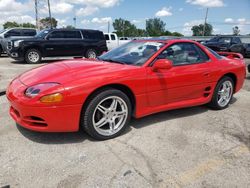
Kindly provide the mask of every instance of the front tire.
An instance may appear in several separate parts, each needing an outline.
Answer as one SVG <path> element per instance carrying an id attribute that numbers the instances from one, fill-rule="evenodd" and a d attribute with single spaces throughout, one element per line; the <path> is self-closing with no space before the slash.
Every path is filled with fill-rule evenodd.
<path id="1" fill-rule="evenodd" d="M 89 59 L 93 59 L 97 58 L 97 54 L 96 50 L 92 49 L 88 49 L 85 54 L 85 57 Z"/>
<path id="2" fill-rule="evenodd" d="M 227 108 L 232 99 L 234 90 L 234 82 L 231 77 L 225 76 L 219 81 L 214 91 L 214 93 L 211 101 L 209 105 L 209 106 L 213 108 L 213 109 L 220 110 Z"/>
<path id="3" fill-rule="evenodd" d="M 98 140 L 105 140 L 113 138 L 119 136 L 126 128 L 131 118 L 131 103 L 127 95 L 122 92 L 122 91 L 111 88 L 98 93 L 91 99 L 86 108 L 83 109 L 81 121 L 81 125 L 86 132 L 92 137 Z"/>
<path id="4" fill-rule="evenodd" d="M 41 52 L 39 50 L 35 49 L 30 49 L 26 51 L 25 56 L 25 62 L 29 64 L 37 64 L 41 62 L 41 57 L 42 59 L 41 54 Z"/>

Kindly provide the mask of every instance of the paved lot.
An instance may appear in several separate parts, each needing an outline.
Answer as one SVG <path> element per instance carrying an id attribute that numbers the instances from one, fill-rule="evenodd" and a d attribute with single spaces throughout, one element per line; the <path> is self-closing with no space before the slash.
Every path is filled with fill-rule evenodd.
<path id="1" fill-rule="evenodd" d="M 94 141 L 82 132 L 76 133 L 54 134 L 42 134 L 29 131 L 15 125 L 8 115 L 8 103 L 5 96 L 0 97 L 0 186 L 10 185 L 12 187 L 108 187 L 202 187 L 210 188 L 219 187 L 240 187 L 244 188 L 250 187 L 250 114 L 250 75 L 248 75 L 243 90 L 236 94 L 230 108 L 222 111 L 214 111 L 204 106 L 171 111 L 161 113 L 137 120 L 133 120 L 130 127 L 124 135 L 112 140 L 101 142 Z M 29 65 L 17 64 L 10 63 L 9 59 L 0 57 L 0 75 L 8 70 L 8 79 L 30 67 Z M 0 80 L 1 86 L 4 82 Z"/>

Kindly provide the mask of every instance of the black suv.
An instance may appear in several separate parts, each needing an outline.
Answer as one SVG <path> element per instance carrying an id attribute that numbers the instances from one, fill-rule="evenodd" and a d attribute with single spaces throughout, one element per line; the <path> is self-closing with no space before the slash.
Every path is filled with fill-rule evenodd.
<path id="1" fill-rule="evenodd" d="M 95 30 L 71 29 L 46 29 L 37 34 L 34 38 L 18 40 L 12 40 L 8 42 L 7 52 L 10 57 L 17 60 L 25 60 L 26 63 L 40 63 L 42 57 L 66 57 L 64 56 L 73 57 L 78 57 L 95 58 L 99 55 L 108 50 L 107 49 L 106 41 L 103 32 Z"/>
<path id="2" fill-rule="evenodd" d="M 248 53 L 246 49 L 246 44 L 242 43 L 241 39 L 239 37 L 235 36 L 217 36 L 204 43 L 203 44 L 208 47 L 215 51 L 219 51 L 232 52 L 240 53 L 244 56 L 248 55 Z"/>
<path id="3" fill-rule="evenodd" d="M 0 57 L 1 55 L 1 54 L 6 52 L 7 40 L 12 39 L 17 39 L 33 37 L 37 34 L 36 31 L 36 29 L 30 28 L 7 28 L 9 29 L 5 29 L 1 31 L 0 32 Z"/>

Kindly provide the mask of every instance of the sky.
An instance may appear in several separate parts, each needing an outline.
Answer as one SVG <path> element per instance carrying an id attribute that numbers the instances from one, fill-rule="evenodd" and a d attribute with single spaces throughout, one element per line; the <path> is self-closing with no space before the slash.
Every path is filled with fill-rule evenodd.
<path id="1" fill-rule="evenodd" d="M 208 9 L 208 18 L 207 22 L 213 25 L 213 34 L 232 34 L 232 28 L 237 25 L 240 29 L 240 34 L 250 34 L 250 0 L 50 0 L 52 16 L 58 20 L 58 26 L 63 27 L 69 25 L 74 25 L 73 17 L 76 17 L 76 27 L 79 28 L 98 29 L 108 33 L 108 23 L 111 23 L 110 31 L 113 31 L 112 22 L 117 18 L 123 18 L 129 20 L 139 28 L 144 29 L 146 20 L 150 18 L 161 18 L 166 24 L 166 29 L 172 32 L 177 31 L 187 36 L 192 35 L 191 28 L 193 26 L 204 22 L 207 7 Z M 19 23 L 28 22 L 35 24 L 35 17 L 34 0 L 0 0 L 0 28 L 2 28 L 2 24 L 8 21 L 15 21 Z M 39 17 L 42 18 L 48 16 L 47 0 L 38 0 Z"/>

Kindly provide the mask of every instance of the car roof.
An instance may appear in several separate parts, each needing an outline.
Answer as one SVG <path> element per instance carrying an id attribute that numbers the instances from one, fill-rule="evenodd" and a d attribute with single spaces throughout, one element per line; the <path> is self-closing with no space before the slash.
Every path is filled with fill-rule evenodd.
<path id="1" fill-rule="evenodd" d="M 87 31 L 91 31 L 100 32 L 102 31 L 90 29 L 83 29 L 73 28 L 75 29 L 71 28 L 73 29 L 69 28 L 53 28 L 51 29 L 49 28 L 44 30 L 55 31 L 73 31 L 77 30 L 80 31 L 78 30 Z"/>

